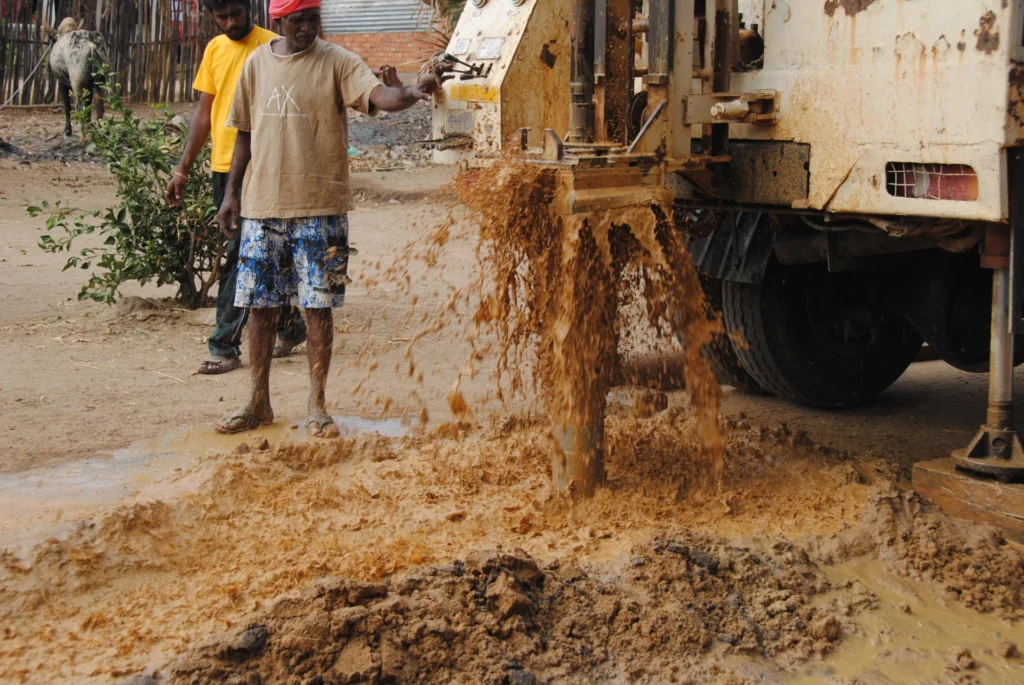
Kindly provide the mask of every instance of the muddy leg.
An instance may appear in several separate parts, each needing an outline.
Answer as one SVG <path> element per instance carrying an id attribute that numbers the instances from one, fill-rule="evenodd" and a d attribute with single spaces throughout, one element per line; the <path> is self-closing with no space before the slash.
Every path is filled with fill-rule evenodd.
<path id="1" fill-rule="evenodd" d="M 254 308 L 250 309 L 249 322 L 249 334 L 251 390 L 249 401 L 244 410 L 248 414 L 261 418 L 265 422 L 270 422 L 273 418 L 269 392 L 269 379 L 273 347 L 275 339 L 279 308 Z"/>
<path id="2" fill-rule="evenodd" d="M 59 82 L 58 89 L 63 105 L 65 115 L 66 125 L 64 131 L 64 136 L 68 137 L 72 135 L 71 113 L 72 104 L 69 86 Z"/>
<path id="3" fill-rule="evenodd" d="M 325 398 L 326 381 L 330 367 L 333 344 L 333 317 L 331 308 L 310 308 L 305 310 L 307 321 L 307 351 L 310 379 L 310 392 L 308 402 L 307 422 L 316 423 L 316 427 L 311 427 L 312 431 L 326 434 L 337 433 L 326 407 Z"/>

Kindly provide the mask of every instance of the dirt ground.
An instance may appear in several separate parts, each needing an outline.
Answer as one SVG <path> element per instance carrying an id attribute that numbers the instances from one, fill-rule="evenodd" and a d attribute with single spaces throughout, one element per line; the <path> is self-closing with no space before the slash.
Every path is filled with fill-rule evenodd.
<path id="1" fill-rule="evenodd" d="M 685 391 L 668 388 L 669 410 L 648 418 L 631 409 L 634 388 L 618 387 L 609 414 L 608 485 L 592 501 L 576 506 L 549 490 L 549 441 L 541 410 L 527 400 L 498 403 L 488 359 L 467 375 L 468 346 L 457 327 L 424 332 L 423 314 L 442 309 L 476 272 L 473 235 L 449 240 L 434 269 L 414 260 L 408 268 L 415 305 L 380 275 L 407 245 L 419 243 L 446 212 L 438 194 L 453 170 L 426 165 L 411 144 L 423 122 L 399 122 L 404 139 L 387 139 L 355 122 L 353 139 L 367 152 L 352 175 L 358 206 L 351 216 L 353 286 L 336 320 L 335 356 L 327 394 L 334 414 L 386 426 L 401 437 L 362 435 L 311 445 L 297 428 L 305 409 L 306 365 L 302 354 L 273 362 L 272 385 L 277 421 L 262 436 L 216 438 L 210 423 L 235 409 L 247 392 L 247 367 L 222 377 L 192 375 L 205 353 L 213 310 L 185 311 L 164 290 L 126 286 L 117 308 L 75 300 L 84 275 L 36 247 L 41 221 L 27 217 L 25 206 L 59 198 L 87 208 L 108 206 L 116 196 L 108 173 L 56 139 L 61 119 L 51 111 L 0 114 L 0 136 L 33 154 L 0 157 L 0 470 L 0 549 L 0 682 L 112 682 L 143 674 L 160 682 L 553 682 L 1023 682 L 1024 666 L 1013 645 L 1024 647 L 1024 556 L 991 529 L 953 522 L 909 490 L 909 466 L 966 444 L 983 416 L 987 378 L 954 371 L 940 362 L 918 362 L 878 402 L 842 412 L 818 412 L 724 388 L 725 477 L 719 490 L 696 487 L 692 413 Z M 474 419 L 453 424 L 447 395 L 458 377 Z M 627 361 L 642 372 L 661 349 Z M 425 433 L 412 430 L 424 410 L 429 419 Z"/>
<path id="2" fill-rule="evenodd" d="M 54 160 L 0 156 L 0 348 L 5 359 L 0 408 L 8 418 L 0 444 L 0 472 L 50 465 L 123 446 L 144 437 L 164 434 L 182 427 L 209 423 L 235 410 L 247 391 L 247 367 L 225 376 L 192 376 L 205 354 L 214 310 L 184 311 L 167 301 L 174 290 L 124 286 L 124 300 L 116 309 L 75 299 L 83 272 L 61 272 L 64 259 L 38 249 L 41 221 L 28 218 L 24 207 L 46 200 L 63 200 L 88 209 L 110 205 L 115 199 L 115 188 L 107 171 L 96 164 Z M 401 357 L 408 339 L 419 330 L 418 319 L 403 324 L 387 288 L 376 288 L 370 297 L 358 279 L 425 231 L 438 211 L 425 201 L 451 177 L 449 168 L 408 171 L 403 169 L 355 172 L 354 193 L 360 205 L 351 216 L 351 243 L 360 253 L 353 256 L 351 270 L 355 279 L 346 308 L 338 313 L 337 375 L 331 379 L 338 414 L 364 414 L 372 396 L 398 384 L 390 369 Z M 275 363 L 274 386 L 278 416 L 300 420 L 305 406 L 305 358 L 300 354 Z M 43 132 L 60 132 L 59 114 L 14 114 L 28 120 L 0 125 L 0 136 L 23 149 L 38 150 L 60 145 L 60 139 L 40 146 Z M 464 357 L 453 352 L 451 336 L 438 335 L 417 354 L 424 375 L 438 374 L 440 386 L 449 386 Z M 423 291 L 420 306 L 425 311 L 448 298 L 446 279 L 466 281 L 472 258 L 472 244 L 453 245 L 450 265 Z M 345 365 L 369 345 L 393 349 L 394 354 L 381 356 L 382 371 L 364 385 L 366 392 L 356 398 L 349 392 L 365 372 Z M 444 415 L 446 387 L 420 394 L 431 414 Z M 382 159 L 390 150 L 379 145 L 374 153 Z M 400 416 L 408 407 L 396 406 L 391 413 Z M 398 140 L 416 138 L 403 130 Z"/>

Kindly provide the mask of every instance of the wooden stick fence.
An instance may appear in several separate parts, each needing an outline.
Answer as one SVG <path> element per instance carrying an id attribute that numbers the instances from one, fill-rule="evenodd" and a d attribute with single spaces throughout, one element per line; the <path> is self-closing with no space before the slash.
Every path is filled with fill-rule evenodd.
<path id="1" fill-rule="evenodd" d="M 14 96 L 13 105 L 56 104 L 57 92 L 55 80 L 45 64 L 29 79 L 30 73 L 43 57 L 49 42 L 49 33 L 66 17 L 75 18 L 83 29 L 100 31 L 108 45 L 110 66 L 123 88 L 125 100 L 133 102 L 159 102 L 192 101 L 197 97 L 191 87 L 207 42 L 217 34 L 212 19 L 199 0 L 0 0 L 0 105 Z M 257 25 L 267 26 L 267 0 L 251 0 Z"/>

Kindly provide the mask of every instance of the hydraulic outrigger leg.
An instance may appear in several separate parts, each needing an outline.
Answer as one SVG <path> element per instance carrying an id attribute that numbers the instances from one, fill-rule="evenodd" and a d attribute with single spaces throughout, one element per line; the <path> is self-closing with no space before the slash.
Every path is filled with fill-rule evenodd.
<path id="1" fill-rule="evenodd" d="M 1009 226 L 992 226 L 986 233 L 981 265 L 993 270 L 993 284 L 988 405 L 986 421 L 967 448 L 953 451 L 952 458 L 958 468 L 990 475 L 1004 481 L 1024 478 L 1024 448 L 1013 418 L 1013 397 L 1014 337 L 1021 314 L 1014 284 L 1020 281 L 1020 269 L 1024 268 L 1020 255 L 1024 233 L 1024 193 L 1021 188 L 1024 183 L 1024 153 L 1016 148 L 1007 151 L 1009 186 Z"/>

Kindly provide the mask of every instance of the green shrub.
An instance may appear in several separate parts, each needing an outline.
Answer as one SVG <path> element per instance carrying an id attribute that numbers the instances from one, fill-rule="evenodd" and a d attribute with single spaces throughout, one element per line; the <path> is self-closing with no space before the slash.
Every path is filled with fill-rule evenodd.
<path id="1" fill-rule="evenodd" d="M 100 247 L 84 247 L 69 256 L 64 268 L 97 269 L 79 291 L 78 298 L 114 303 L 122 282 L 178 284 L 177 299 L 191 310 L 206 305 L 209 290 L 218 277 L 223 245 L 216 220 L 210 179 L 199 170 L 208 168 L 209 148 L 205 148 L 184 191 L 182 207 L 169 207 L 164 195 L 172 171 L 181 155 L 188 127 L 175 119 L 165 105 L 154 106 L 152 119 L 136 116 L 123 102 L 118 85 L 102 86 L 111 114 L 102 120 L 91 122 L 88 106 L 75 116 L 87 137 L 87 151 L 102 161 L 117 180 L 117 205 L 93 212 L 55 202 L 27 208 L 31 216 L 46 215 L 45 234 L 40 237 L 38 245 L 47 252 L 72 252 L 79 236 L 96 234 L 103 239 Z"/>

